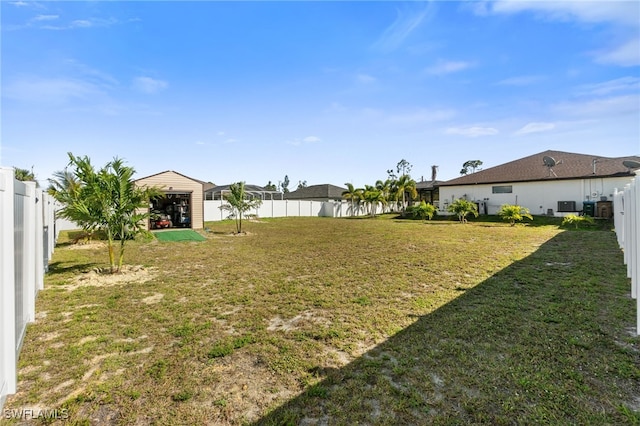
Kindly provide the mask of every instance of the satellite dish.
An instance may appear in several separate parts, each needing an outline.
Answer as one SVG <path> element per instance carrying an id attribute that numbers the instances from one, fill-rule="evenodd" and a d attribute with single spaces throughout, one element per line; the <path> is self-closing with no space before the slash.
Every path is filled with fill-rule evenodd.
<path id="1" fill-rule="evenodd" d="M 622 163 L 623 165 L 629 169 L 636 169 L 640 168 L 640 162 L 632 160 L 624 160 Z"/>
<path id="2" fill-rule="evenodd" d="M 545 166 L 549 167 L 553 167 L 557 164 L 556 160 L 552 157 L 548 156 L 544 156 L 543 158 L 543 162 Z"/>

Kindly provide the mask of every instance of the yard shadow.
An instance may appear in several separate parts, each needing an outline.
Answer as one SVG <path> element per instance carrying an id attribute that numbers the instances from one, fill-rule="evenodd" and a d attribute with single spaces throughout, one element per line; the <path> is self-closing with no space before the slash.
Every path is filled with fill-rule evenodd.
<path id="1" fill-rule="evenodd" d="M 58 262 L 52 262 L 48 264 L 48 268 L 47 275 L 52 275 L 72 273 L 79 273 L 86 272 L 102 265 L 94 262 L 88 263 L 68 265 L 68 263 L 64 262 L 56 261 Z"/>
<path id="2" fill-rule="evenodd" d="M 373 424 L 562 424 L 629 424 L 639 420 L 638 413 L 629 405 L 640 392 L 638 339 L 625 332 L 635 319 L 634 303 L 629 297 L 629 284 L 614 235 L 606 232 L 585 233 L 563 232 L 545 243 L 529 256 L 510 265 L 431 313 L 417 317 L 414 323 L 338 370 L 314 367 L 320 381 L 256 421 L 254 425 Z"/>

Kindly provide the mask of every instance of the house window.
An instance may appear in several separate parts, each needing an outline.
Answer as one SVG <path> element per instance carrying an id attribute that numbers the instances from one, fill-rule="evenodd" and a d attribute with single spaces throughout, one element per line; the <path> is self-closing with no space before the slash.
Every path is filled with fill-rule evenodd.
<path id="1" fill-rule="evenodd" d="M 492 193 L 497 194 L 508 193 L 512 193 L 512 186 L 510 185 L 504 185 L 502 186 L 493 186 L 492 189 Z"/>

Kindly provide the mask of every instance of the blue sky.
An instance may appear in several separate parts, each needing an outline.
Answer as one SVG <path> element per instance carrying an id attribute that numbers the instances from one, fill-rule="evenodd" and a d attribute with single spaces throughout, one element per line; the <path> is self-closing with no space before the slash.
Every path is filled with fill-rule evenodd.
<path id="1" fill-rule="evenodd" d="M 640 154 L 640 2 L 458 1 L 424 2 L 105 2 L 1 1 L 1 165 L 33 169 L 41 183 L 67 164 L 67 152 L 89 156 L 97 167 L 118 156 L 136 169 L 138 178 L 170 169 L 198 179 L 223 184 L 241 180 L 257 185 L 281 181 L 287 173 L 294 187 L 299 182 L 365 185 L 383 178 L 403 158 L 413 164 L 412 177 L 430 179 L 432 165 L 438 165 L 438 180 L 456 178 L 465 160 L 482 160 L 486 168 L 549 149 L 612 157 Z"/>

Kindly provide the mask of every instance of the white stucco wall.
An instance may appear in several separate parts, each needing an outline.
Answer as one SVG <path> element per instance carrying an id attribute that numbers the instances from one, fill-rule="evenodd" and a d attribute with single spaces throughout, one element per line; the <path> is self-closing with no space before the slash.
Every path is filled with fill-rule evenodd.
<path id="1" fill-rule="evenodd" d="M 497 184 L 487 184 L 452 186 L 440 186 L 440 192 L 439 213 L 446 214 L 446 208 L 454 199 L 463 198 L 476 202 L 484 201 L 487 205 L 487 214 L 496 214 L 502 204 L 517 204 L 529 209 L 533 215 L 545 215 L 549 209 L 553 210 L 555 216 L 563 216 L 569 213 L 557 213 L 558 201 L 576 201 L 576 210 L 583 210 L 583 201 L 600 201 L 602 197 L 606 197 L 608 201 L 612 201 L 615 188 L 621 189 L 633 179 L 629 177 L 617 177 L 615 178 L 602 178 L 546 181 L 542 182 L 509 182 Z M 492 187 L 498 185 L 512 185 L 512 193 L 500 194 L 492 194 Z"/>

